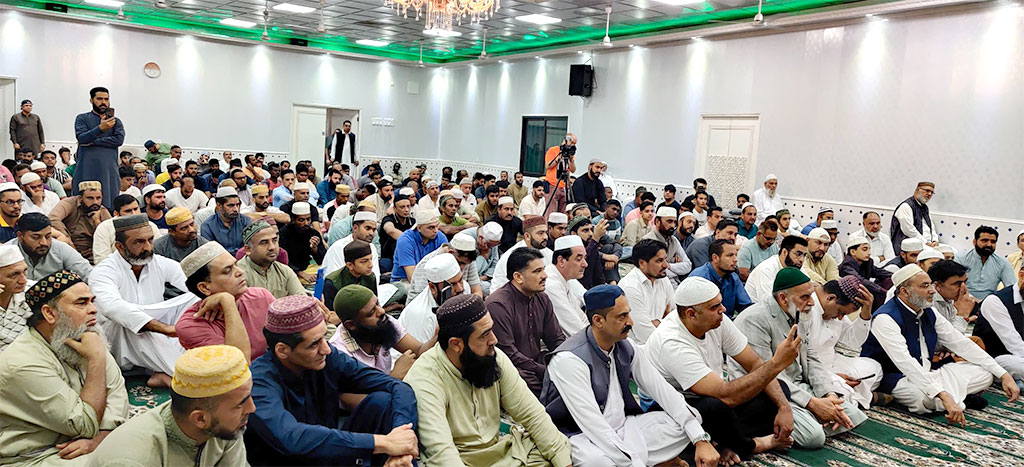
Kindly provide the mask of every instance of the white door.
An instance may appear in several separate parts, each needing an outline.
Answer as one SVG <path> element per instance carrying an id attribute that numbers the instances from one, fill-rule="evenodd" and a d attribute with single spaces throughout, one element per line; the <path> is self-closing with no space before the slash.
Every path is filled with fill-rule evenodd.
<path id="1" fill-rule="evenodd" d="M 697 141 L 695 177 L 704 177 L 708 182 L 708 190 L 720 206 L 733 207 L 736 194 L 743 193 L 751 195 L 750 191 L 754 185 L 759 128 L 759 115 L 720 116 L 716 115 L 703 115 Z"/>
<path id="2" fill-rule="evenodd" d="M 0 115 L 4 118 L 9 118 L 21 109 L 17 105 L 15 93 L 15 80 L 7 78 L 0 78 Z M 8 121 L 4 120 L 4 134 L 3 143 L 0 143 L 0 160 L 12 159 L 14 155 L 13 152 L 13 146 L 10 142 L 9 129 L 6 124 Z"/>
<path id="3" fill-rule="evenodd" d="M 311 107 L 295 105 L 293 108 L 292 125 L 291 148 L 289 158 L 294 166 L 299 160 L 322 161 L 325 147 L 327 112 L 326 108 L 318 107 Z"/>
<path id="4" fill-rule="evenodd" d="M 360 110 L 356 109 L 351 109 L 329 108 L 327 111 L 327 134 L 331 135 L 336 129 L 341 130 L 344 122 L 349 120 L 352 124 L 352 131 L 356 136 L 356 149 L 358 158 L 361 148 L 360 115 Z M 326 166 L 323 172 L 326 173 Z M 346 155 L 344 160 L 348 160 Z"/>

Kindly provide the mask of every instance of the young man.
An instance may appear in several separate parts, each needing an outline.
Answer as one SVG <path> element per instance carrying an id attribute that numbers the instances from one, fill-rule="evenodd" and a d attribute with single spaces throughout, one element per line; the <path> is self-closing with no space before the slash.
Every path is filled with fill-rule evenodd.
<path id="1" fill-rule="evenodd" d="M 398 240 L 404 232 L 412 228 L 417 223 L 411 214 L 412 203 L 407 195 L 397 194 L 394 199 L 393 213 L 383 216 L 380 222 L 379 237 L 380 246 L 381 270 L 388 271 L 392 270 L 396 244 Z"/>
<path id="2" fill-rule="evenodd" d="M 700 277 L 708 280 L 720 289 L 721 303 L 725 310 L 725 314 L 731 318 L 754 303 L 753 302 L 737 272 L 738 256 L 738 249 L 734 242 L 723 239 L 713 241 L 709 249 L 711 258 L 708 262 L 691 272 L 690 277 Z"/>
<path id="3" fill-rule="evenodd" d="M 669 267 L 667 260 L 667 249 L 665 243 L 652 239 L 643 239 L 633 247 L 632 259 L 637 266 L 625 276 L 619 285 L 626 294 L 630 307 L 633 325 L 629 335 L 634 342 L 642 345 L 660 324 L 663 317 L 669 312 L 673 288 L 667 274 Z"/>
<path id="4" fill-rule="evenodd" d="M 511 279 L 511 275 L 508 271 L 507 267 L 509 258 L 512 252 L 520 248 L 527 247 L 539 250 L 545 258 L 544 262 L 549 264 L 552 260 L 552 251 L 547 247 L 548 241 L 548 226 L 550 223 L 546 221 L 540 216 L 523 221 L 523 239 L 502 253 L 495 268 L 494 275 L 491 282 L 491 292 L 497 290 L 506 284 Z M 564 215 L 560 213 L 552 213 L 551 216 Z"/>
<path id="5" fill-rule="evenodd" d="M 161 229 L 166 229 L 167 227 L 164 216 L 166 212 L 165 187 L 155 184 L 148 184 L 142 191 L 143 197 L 144 211 L 148 218 L 148 220 L 156 225 Z"/>
<path id="6" fill-rule="evenodd" d="M 296 201 L 291 212 L 292 222 L 284 226 L 280 231 L 280 246 L 289 252 L 289 265 L 296 273 L 301 281 L 310 284 L 316 281 L 316 265 L 322 265 L 327 251 L 321 233 L 311 226 L 311 213 L 316 211 L 310 203 L 303 201 Z"/>
<path id="7" fill-rule="evenodd" d="M 778 272 L 787 267 L 800 268 L 804 266 L 808 252 L 808 241 L 798 236 L 788 236 L 783 240 L 777 256 L 761 262 L 748 276 L 745 286 L 746 295 L 755 302 L 759 303 L 771 300 L 774 281 Z"/>
<path id="8" fill-rule="evenodd" d="M 190 210 L 182 205 L 171 209 L 166 213 L 165 218 L 167 225 L 167 235 L 162 236 L 154 241 L 154 252 L 178 262 L 182 261 L 188 255 L 210 240 L 198 236 L 198 227 Z"/>
<path id="9" fill-rule="evenodd" d="M 289 214 L 285 213 L 279 208 L 271 205 L 271 200 L 269 188 L 263 184 L 258 184 L 251 187 L 251 192 L 253 199 L 253 204 L 240 208 L 240 213 L 247 216 L 255 222 L 266 217 L 271 217 L 276 223 L 284 225 L 290 222 L 291 218 Z"/>
<path id="10" fill-rule="evenodd" d="M 975 230 L 973 244 L 973 249 L 961 250 L 956 256 L 956 261 L 969 268 L 967 286 L 970 293 L 979 300 L 983 300 L 998 289 L 1001 283 L 1004 288 L 1012 288 L 1017 282 L 1016 272 L 1007 260 L 1003 256 L 995 254 L 995 249 L 998 243 L 999 232 L 990 226 L 982 225 Z"/>
<path id="11" fill-rule="evenodd" d="M 378 281 L 373 272 L 373 252 L 369 243 L 357 240 L 345 245 L 343 250 L 345 265 L 342 269 L 337 270 L 325 276 L 323 298 L 326 305 L 329 309 L 334 310 L 334 300 L 339 290 L 349 285 L 357 284 L 369 288 L 376 296 L 378 288 Z"/>
<path id="12" fill-rule="evenodd" d="M 439 230 L 439 214 L 436 210 L 430 211 L 419 210 L 416 214 L 416 226 L 402 233 L 396 243 L 393 268 L 391 272 L 391 282 L 397 282 L 402 281 L 409 282 L 417 265 L 422 258 L 448 242 L 448 238 Z"/>
<path id="13" fill-rule="evenodd" d="M 582 278 L 587 265 L 585 246 L 581 238 L 575 235 L 568 235 L 555 240 L 552 263 L 545 265 L 545 271 L 547 278 L 544 292 L 551 301 L 553 310 L 563 333 L 567 336 L 571 336 L 588 326 L 586 317 L 582 310 L 583 306 L 582 298 L 587 289 L 578 281 Z"/>
<path id="14" fill-rule="evenodd" d="M 738 273 L 742 281 L 746 281 L 751 271 L 755 268 L 762 262 L 771 258 L 777 255 L 779 251 L 779 246 L 776 241 L 779 234 L 779 225 L 773 220 L 769 220 L 760 224 L 757 231 L 754 242 L 744 242 L 743 246 L 739 248 L 738 259 Z"/>

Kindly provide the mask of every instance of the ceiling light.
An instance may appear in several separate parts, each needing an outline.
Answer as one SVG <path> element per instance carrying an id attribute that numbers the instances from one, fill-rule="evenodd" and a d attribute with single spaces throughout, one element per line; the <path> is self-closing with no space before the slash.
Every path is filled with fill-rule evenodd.
<path id="1" fill-rule="evenodd" d="M 517 16 L 516 19 L 520 21 L 541 25 L 554 24 L 562 21 L 561 19 L 552 17 L 546 15 L 538 14 L 530 14 L 532 15 Z"/>
<path id="2" fill-rule="evenodd" d="M 289 3 L 281 3 L 274 6 L 273 5 L 273 9 L 276 10 L 300 14 L 312 13 L 315 9 L 311 7 L 297 5 Z"/>
<path id="3" fill-rule="evenodd" d="M 668 5 L 677 6 L 687 5 L 700 3 L 704 3 L 704 0 L 655 0 L 661 3 L 663 3 Z"/>
<path id="4" fill-rule="evenodd" d="M 376 47 L 383 47 L 389 45 L 389 42 L 379 40 L 367 39 L 361 39 L 356 41 L 357 44 L 365 46 Z"/>
<path id="5" fill-rule="evenodd" d="M 637 46 L 634 44 L 629 44 L 628 47 L 630 48 L 634 48 Z"/>
<path id="6" fill-rule="evenodd" d="M 233 18 L 224 18 L 219 21 L 219 23 L 228 26 L 244 28 L 250 28 L 255 26 L 256 24 L 255 22 L 240 20 Z"/>
<path id="7" fill-rule="evenodd" d="M 582 54 L 583 52 L 582 50 L 578 50 L 577 53 L 578 54 Z"/>
<path id="8" fill-rule="evenodd" d="M 866 18 L 870 18 L 874 16 L 875 15 L 870 13 L 865 15 Z"/>
<path id="9" fill-rule="evenodd" d="M 535 60 L 536 59 L 538 60 L 542 58 L 539 56 L 535 56 Z"/>
<path id="10" fill-rule="evenodd" d="M 461 32 L 455 31 L 439 28 L 433 28 L 431 29 L 427 29 L 423 31 L 423 34 L 431 36 L 440 37 L 457 37 L 463 34 Z"/>
<path id="11" fill-rule="evenodd" d="M 86 0 L 86 3 L 102 6 L 113 7 L 119 7 L 123 6 L 124 2 L 115 0 Z"/>

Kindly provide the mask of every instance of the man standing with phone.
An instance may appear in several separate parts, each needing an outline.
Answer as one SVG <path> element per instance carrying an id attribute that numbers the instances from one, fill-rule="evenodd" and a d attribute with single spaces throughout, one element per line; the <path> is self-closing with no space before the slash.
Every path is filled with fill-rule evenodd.
<path id="1" fill-rule="evenodd" d="M 91 111 L 77 116 L 75 122 L 76 139 L 79 144 L 76 169 L 72 180 L 73 196 L 78 195 L 78 186 L 83 181 L 99 181 L 103 188 L 103 206 L 110 209 L 117 191 L 112 188 L 119 186 L 118 163 L 118 147 L 124 143 L 125 133 L 122 122 L 114 116 L 114 109 L 109 106 L 109 91 L 104 87 L 95 87 L 90 90 Z"/>

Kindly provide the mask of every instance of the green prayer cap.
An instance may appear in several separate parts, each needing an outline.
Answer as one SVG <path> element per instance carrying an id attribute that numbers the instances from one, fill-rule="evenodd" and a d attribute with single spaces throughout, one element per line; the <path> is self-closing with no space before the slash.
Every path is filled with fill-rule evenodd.
<path id="1" fill-rule="evenodd" d="M 806 283 L 810 281 L 809 277 L 802 272 L 798 268 L 790 267 L 786 267 L 778 272 L 774 281 L 773 288 L 773 293 L 784 290 Z"/>
<path id="2" fill-rule="evenodd" d="M 583 216 L 577 216 L 571 219 L 567 225 L 567 231 L 571 233 L 575 233 L 575 231 L 586 223 L 590 223 L 590 221 L 587 217 Z"/>
<path id="3" fill-rule="evenodd" d="M 340 289 L 336 295 L 334 302 L 334 310 L 342 321 L 352 320 L 356 320 L 361 309 L 374 298 L 374 292 L 364 286 L 356 284 L 351 284 Z"/>

